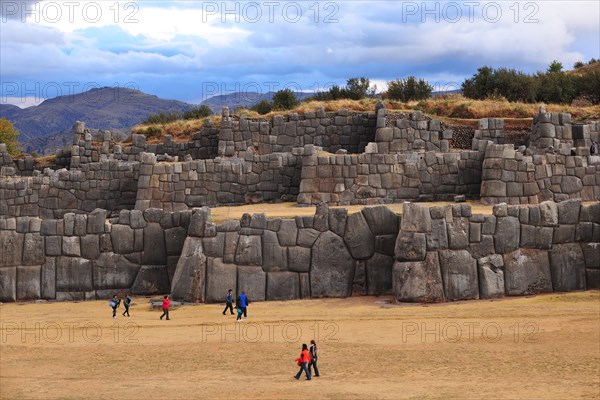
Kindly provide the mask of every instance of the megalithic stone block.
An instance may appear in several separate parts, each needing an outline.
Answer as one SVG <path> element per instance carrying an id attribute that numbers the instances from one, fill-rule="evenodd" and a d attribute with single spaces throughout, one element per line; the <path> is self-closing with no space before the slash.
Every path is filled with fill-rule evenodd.
<path id="1" fill-rule="evenodd" d="M 171 292 L 173 299 L 181 301 L 192 302 L 205 302 L 206 268 L 207 259 L 203 251 L 202 239 L 193 237 L 188 237 L 185 242 L 171 284 Z"/>

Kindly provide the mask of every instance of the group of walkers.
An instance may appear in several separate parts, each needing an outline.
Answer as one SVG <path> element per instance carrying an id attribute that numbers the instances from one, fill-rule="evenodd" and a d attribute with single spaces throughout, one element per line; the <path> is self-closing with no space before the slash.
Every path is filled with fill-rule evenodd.
<path id="1" fill-rule="evenodd" d="M 296 359 L 297 364 L 300 368 L 298 372 L 294 377 L 297 381 L 303 373 L 304 372 L 306 376 L 306 380 L 311 380 L 312 376 L 319 377 L 319 371 L 317 365 L 318 356 L 317 351 L 317 345 L 315 340 L 311 340 L 310 350 L 306 344 L 302 344 L 302 350 L 299 358 Z M 315 371 L 311 375 L 311 369 Z"/>
<path id="2" fill-rule="evenodd" d="M 316 340 L 310 340 L 311 345 L 310 348 L 305 344 L 303 344 L 300 356 L 296 360 L 297 364 L 300 368 L 294 379 L 299 380 L 304 371 L 307 380 L 311 380 L 313 376 L 320 377 L 317 363 L 318 357 Z M 236 322 L 241 322 L 242 316 L 247 319 L 247 308 L 251 301 L 243 290 L 242 293 L 236 298 L 235 305 L 237 313 Z M 229 290 L 225 298 L 225 307 L 222 313 L 224 316 L 229 309 L 230 315 L 234 315 L 233 308 L 234 297 L 232 288 Z M 166 317 L 166 320 L 170 320 L 169 311 L 171 304 L 169 296 L 167 295 L 163 297 L 162 308 L 163 313 L 160 317 L 161 320 Z M 109 304 L 113 312 L 112 317 L 116 319 L 116 314 L 121 302 L 117 295 L 114 295 Z M 125 309 L 121 315 L 129 317 L 129 309 L 132 302 L 131 297 L 127 294 L 122 300 Z"/>
<path id="3" fill-rule="evenodd" d="M 247 308 L 250 303 L 249 299 L 245 293 L 245 291 L 241 291 L 243 292 L 237 297 L 236 302 L 236 307 L 237 315 L 236 322 L 241 322 L 242 318 L 242 314 L 247 319 Z M 225 299 L 226 303 L 225 308 L 221 314 L 226 315 L 227 310 L 229 310 L 231 315 L 234 315 L 233 308 L 233 290 L 229 289 Z"/>
<path id="4" fill-rule="evenodd" d="M 112 299 L 108 302 L 113 311 L 112 318 L 116 318 L 117 309 L 118 309 L 121 303 L 121 300 L 116 296 L 118 295 L 114 295 Z M 123 300 L 123 304 L 125 308 L 124 312 L 121 314 L 124 316 L 130 317 L 129 310 L 132 300 L 130 296 L 126 295 Z"/>

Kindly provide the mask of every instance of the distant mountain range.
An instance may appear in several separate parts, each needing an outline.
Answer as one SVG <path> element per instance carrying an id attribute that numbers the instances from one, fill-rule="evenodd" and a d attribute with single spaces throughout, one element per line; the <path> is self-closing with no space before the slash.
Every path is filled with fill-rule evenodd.
<path id="1" fill-rule="evenodd" d="M 19 138 L 24 152 L 28 153 L 49 154 L 72 144 L 72 126 L 77 121 L 84 121 L 87 127 L 93 130 L 109 130 L 120 139 L 126 138 L 133 127 L 146 119 L 150 115 L 162 112 L 185 112 L 198 106 L 196 105 L 174 100 L 167 100 L 138 91 L 129 89 L 104 87 L 92 89 L 81 94 L 62 96 L 47 100 L 38 105 L 22 109 L 14 105 L 0 103 L 0 117 L 10 120 L 21 133 Z M 250 92 L 213 96 L 200 104 L 209 106 L 214 114 L 220 114 L 223 107 L 229 107 L 232 111 L 241 106 L 248 108 L 264 99 L 271 100 L 275 92 L 260 93 Z M 309 93 L 297 93 L 297 99 L 302 100 L 313 95 Z"/>
<path id="2" fill-rule="evenodd" d="M 109 130 L 122 138 L 127 136 L 131 128 L 146 119 L 149 115 L 161 112 L 184 112 L 197 106 L 183 102 L 172 100 L 166 100 L 139 91 L 123 88 L 112 88 L 107 87 L 94 89 L 80 94 L 56 97 L 45 101 L 38 105 L 22 109 L 14 105 L 0 104 L 0 117 L 10 120 L 21 133 L 20 140 L 24 152 L 36 152 L 41 155 L 53 152 L 57 149 L 72 145 L 72 126 L 77 121 L 84 121 L 89 128 L 96 129 Z"/>
<path id="3" fill-rule="evenodd" d="M 249 108 L 263 100 L 271 101 L 275 93 L 276 92 L 257 93 L 259 92 L 236 92 L 231 94 L 213 96 L 202 102 L 201 105 L 207 105 L 216 114 L 220 114 L 223 107 L 228 107 L 233 112 L 236 108 L 241 107 Z M 303 100 L 314 95 L 314 93 L 295 92 L 294 94 L 299 101 Z"/>

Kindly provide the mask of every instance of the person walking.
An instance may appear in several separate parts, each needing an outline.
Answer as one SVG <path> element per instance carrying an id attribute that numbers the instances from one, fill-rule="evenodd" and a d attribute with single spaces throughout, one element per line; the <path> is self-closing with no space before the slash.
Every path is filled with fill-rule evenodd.
<path id="1" fill-rule="evenodd" d="M 124 317 L 126 313 L 128 317 L 130 316 L 129 312 L 129 308 L 132 301 L 132 300 L 128 294 L 127 294 L 123 300 L 123 302 L 125 309 L 122 314 Z"/>
<path id="2" fill-rule="evenodd" d="M 233 309 L 233 296 L 232 289 L 229 289 L 229 290 L 226 296 L 226 303 L 225 308 L 223 311 L 223 315 L 227 315 L 226 314 L 227 309 L 229 309 L 232 316 L 234 314 Z"/>
<path id="3" fill-rule="evenodd" d="M 247 306 L 248 306 L 250 302 L 244 291 L 242 291 L 242 292 L 238 297 L 236 301 L 236 307 L 240 308 L 243 312 L 244 318 L 247 318 Z"/>
<path id="4" fill-rule="evenodd" d="M 592 145 L 590 147 L 590 155 L 594 155 L 598 150 L 598 144 L 597 146 L 596 142 L 592 142 Z"/>
<path id="5" fill-rule="evenodd" d="M 118 299 L 117 295 L 114 295 L 112 299 L 110 300 L 109 304 L 111 307 L 113 311 L 113 313 L 112 317 L 115 318 L 116 318 L 117 307 L 118 308 L 120 304 L 120 299 Z"/>
<path id="6" fill-rule="evenodd" d="M 294 377 L 298 381 L 303 371 L 306 375 L 306 380 L 311 380 L 311 374 L 308 368 L 308 364 L 310 361 L 310 354 L 307 345 L 303 343 L 302 350 L 300 356 L 296 361 L 300 368 L 298 372 Z"/>
<path id="7" fill-rule="evenodd" d="M 160 317 L 161 321 L 166 315 L 166 320 L 170 320 L 169 313 L 170 304 L 170 300 L 168 295 L 166 295 L 163 300 L 162 305 L 163 314 Z"/>
<path id="8" fill-rule="evenodd" d="M 237 315 L 236 322 L 241 322 L 243 313 L 242 309 L 238 306 L 237 308 L 236 306 Z"/>
<path id="9" fill-rule="evenodd" d="M 315 341 L 316 340 L 311 340 L 311 345 L 309 350 L 310 360 L 308 367 L 308 370 L 313 373 L 313 376 L 318 377 L 319 377 L 319 371 L 317 365 L 318 354 L 317 353 L 317 345 Z M 310 370 L 313 368 L 314 372 Z"/>

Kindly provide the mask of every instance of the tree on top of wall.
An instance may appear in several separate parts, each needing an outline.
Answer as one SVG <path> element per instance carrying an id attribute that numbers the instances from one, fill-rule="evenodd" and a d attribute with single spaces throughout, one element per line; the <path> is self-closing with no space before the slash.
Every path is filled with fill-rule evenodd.
<path id="1" fill-rule="evenodd" d="M 8 119 L 4 118 L 0 118 L 0 143 L 5 143 L 7 148 L 8 153 L 14 156 L 19 155 L 21 151 L 20 145 L 17 140 L 20 134 L 16 128 L 12 124 Z"/>

